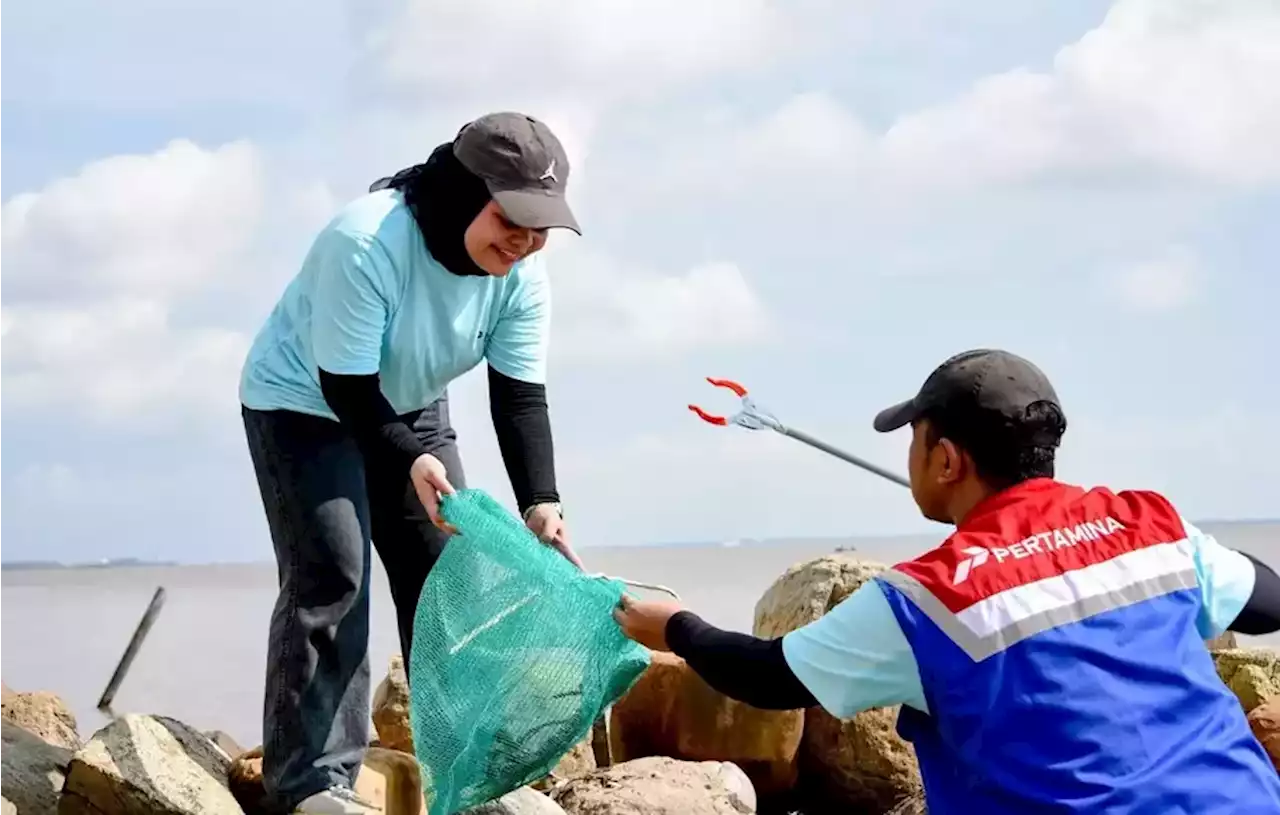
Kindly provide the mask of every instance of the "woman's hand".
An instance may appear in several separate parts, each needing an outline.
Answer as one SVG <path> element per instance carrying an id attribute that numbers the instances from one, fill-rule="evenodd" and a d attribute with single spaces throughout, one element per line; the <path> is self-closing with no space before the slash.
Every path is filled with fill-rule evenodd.
<path id="1" fill-rule="evenodd" d="M 414 460 L 410 470 L 410 478 L 418 497 L 435 527 L 451 534 L 458 531 L 440 517 L 440 501 L 442 495 L 453 495 L 456 491 L 448 480 L 446 469 L 442 462 L 433 455 L 424 453 Z"/>
<path id="2" fill-rule="evenodd" d="M 535 505 L 528 510 L 525 520 L 526 525 L 539 539 L 553 547 L 578 568 L 584 570 L 583 564 L 569 544 L 565 524 L 556 505 L 546 503 Z"/>

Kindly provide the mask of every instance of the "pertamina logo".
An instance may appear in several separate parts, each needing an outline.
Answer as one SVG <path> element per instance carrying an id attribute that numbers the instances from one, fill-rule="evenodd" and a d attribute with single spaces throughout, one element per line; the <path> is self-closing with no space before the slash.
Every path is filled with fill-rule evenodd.
<path id="1" fill-rule="evenodd" d="M 966 557 L 957 564 L 953 584 L 958 585 L 967 581 L 974 570 L 985 564 L 992 556 L 998 564 L 1009 558 L 1020 559 L 1037 556 L 1060 549 L 1094 541 L 1126 528 L 1119 521 L 1109 516 L 1101 520 L 1084 522 L 1073 527 L 1060 528 L 1032 535 L 1007 547 L 995 547 L 967 546 L 960 550 Z"/>

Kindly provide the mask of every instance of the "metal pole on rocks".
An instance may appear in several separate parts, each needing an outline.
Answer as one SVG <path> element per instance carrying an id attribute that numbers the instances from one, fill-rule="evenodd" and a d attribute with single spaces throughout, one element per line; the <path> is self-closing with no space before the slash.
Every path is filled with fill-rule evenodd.
<path id="1" fill-rule="evenodd" d="M 109 713 L 110 706 L 122 682 L 164 603 L 166 592 L 161 585 L 156 590 L 127 647 L 97 705 L 97 710 Z"/>

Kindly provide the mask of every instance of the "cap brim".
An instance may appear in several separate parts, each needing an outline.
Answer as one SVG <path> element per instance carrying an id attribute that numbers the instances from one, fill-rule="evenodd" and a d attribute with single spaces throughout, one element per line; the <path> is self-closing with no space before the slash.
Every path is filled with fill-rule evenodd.
<path id="1" fill-rule="evenodd" d="M 567 228 L 581 236 L 582 232 L 565 198 L 557 195 L 550 195 L 539 191 L 519 190 L 493 191 L 493 197 L 511 221 L 521 226 L 534 229 Z"/>
<path id="2" fill-rule="evenodd" d="M 919 415 L 919 410 L 914 399 L 910 399 L 886 409 L 877 414 L 873 422 L 873 426 L 876 431 L 884 433 L 893 431 L 912 423 Z"/>

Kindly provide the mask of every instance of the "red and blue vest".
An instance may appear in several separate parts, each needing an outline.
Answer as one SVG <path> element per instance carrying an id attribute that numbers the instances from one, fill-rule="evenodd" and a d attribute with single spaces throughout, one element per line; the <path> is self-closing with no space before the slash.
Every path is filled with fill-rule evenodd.
<path id="1" fill-rule="evenodd" d="M 976 508 L 941 546 L 877 577 L 917 661 L 928 714 L 903 706 L 897 731 L 916 747 L 931 815 L 955 813 L 1091 813 L 1231 815 L 1280 812 L 1280 777 L 1248 726 L 1240 702 L 1222 682 L 1196 625 L 1203 603 L 1193 548 L 1173 507 L 1156 493 L 1088 490 L 1038 478 L 990 497 Z"/>

